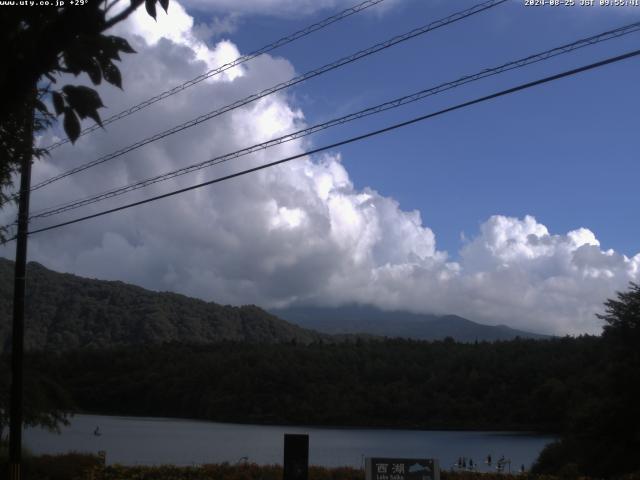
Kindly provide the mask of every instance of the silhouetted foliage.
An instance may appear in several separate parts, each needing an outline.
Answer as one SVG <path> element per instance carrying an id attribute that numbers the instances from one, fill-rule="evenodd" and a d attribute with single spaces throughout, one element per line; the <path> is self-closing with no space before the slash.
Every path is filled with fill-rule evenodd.
<path id="1" fill-rule="evenodd" d="M 25 365 L 24 388 L 24 402 L 23 407 L 24 425 L 29 426 L 39 426 L 54 431 L 58 431 L 60 425 L 67 425 L 69 416 L 75 407 L 68 391 L 48 376 L 32 368 L 28 360 Z M 10 368 L 9 358 L 5 358 L 0 364 L 0 443 L 4 438 L 4 431 L 8 434 L 9 418 L 9 402 Z"/>
<path id="2" fill-rule="evenodd" d="M 54 88 L 61 74 L 79 75 L 85 72 L 95 86 L 103 80 L 122 89 L 121 73 L 115 63 L 122 53 L 135 53 L 127 41 L 120 37 L 104 34 L 107 30 L 128 17 L 137 8 L 144 3 L 149 14 L 155 18 L 157 2 L 166 12 L 169 0 L 131 0 L 129 5 L 115 13 L 121 0 L 101 1 L 90 0 L 79 6 L 68 2 L 62 6 L 16 6 L 3 8 L 0 18 L 0 79 L 0 209 L 9 198 L 7 191 L 12 184 L 12 177 L 19 169 L 21 158 L 32 150 L 33 143 L 25 131 L 35 112 L 34 134 L 45 129 L 56 116 L 62 116 L 64 129 L 72 142 L 78 138 L 81 129 L 80 120 L 89 118 L 101 125 L 99 110 L 103 105 L 99 95 L 94 89 L 80 85 L 66 85 Z M 26 155 L 40 156 L 44 151 L 37 149 Z M 54 107 L 51 113 L 47 104 L 49 99 Z M 0 242 L 4 238 L 0 230 Z"/>
<path id="3" fill-rule="evenodd" d="M 541 472 L 556 472 L 570 466 L 580 473 L 598 476 L 610 476 L 633 472 L 640 472 L 640 388 L 640 286 L 631 282 L 628 292 L 618 292 L 617 299 L 609 299 L 605 304 L 605 314 L 597 316 L 606 321 L 599 347 L 598 375 L 585 399 L 570 409 L 568 430 L 561 440 L 543 451 L 534 471 Z"/>
<path id="4" fill-rule="evenodd" d="M 612 347 L 619 352 L 624 350 L 624 354 L 631 353 L 638 353 L 638 347 L 640 340 L 640 285 L 630 282 L 629 291 L 625 292 L 618 292 L 618 300 L 610 299 L 605 302 L 606 311 L 604 315 L 596 315 L 607 323 L 603 328 L 603 337 L 609 340 Z"/>

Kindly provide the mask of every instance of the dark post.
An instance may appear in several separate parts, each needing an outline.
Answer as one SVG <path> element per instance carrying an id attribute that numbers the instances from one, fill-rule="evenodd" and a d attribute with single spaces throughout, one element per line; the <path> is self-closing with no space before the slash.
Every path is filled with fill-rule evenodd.
<path id="1" fill-rule="evenodd" d="M 13 316 L 12 333 L 12 374 L 10 406 L 9 480 L 21 480 L 22 425 L 23 421 L 23 364 L 24 322 L 27 246 L 29 207 L 33 142 L 33 106 L 29 107 L 25 124 L 24 138 L 25 142 L 21 160 L 21 173 L 16 254 L 14 278 Z"/>
<path id="2" fill-rule="evenodd" d="M 309 441 L 309 436 L 305 434 L 284 434 L 284 457 L 283 480 L 308 480 L 308 463 Z"/>

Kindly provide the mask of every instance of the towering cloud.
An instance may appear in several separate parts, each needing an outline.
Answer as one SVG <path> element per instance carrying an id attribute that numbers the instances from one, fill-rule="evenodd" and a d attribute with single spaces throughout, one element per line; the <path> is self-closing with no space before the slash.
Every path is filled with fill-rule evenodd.
<path id="1" fill-rule="evenodd" d="M 407 308 L 415 311 L 459 314 L 477 320 L 550 333 L 599 332 L 599 324 L 594 315 L 608 296 L 631 280 L 640 281 L 640 254 L 630 258 L 601 248 L 593 232 L 584 228 L 556 235 L 532 217 L 518 218 L 492 216 L 454 259 L 437 248 L 436 237 L 417 211 L 404 211 L 395 199 L 383 196 L 371 188 L 355 189 L 337 151 L 313 158 L 307 158 L 134 209 L 33 236 L 30 241 L 30 258 L 57 270 L 88 276 L 132 282 L 154 289 L 176 291 L 223 303 L 256 303 L 266 307 L 300 303 L 335 304 L 360 301 L 388 308 Z M 288 95 L 279 93 L 38 191 L 33 195 L 33 210 L 75 199 L 242 148 L 304 126 L 304 114 Z M 52 157 L 36 163 L 33 181 L 42 180 L 168 127 L 288 79 L 296 73 L 288 60 L 267 55 L 206 81 L 71 145 L 57 149 Z M 198 75 L 241 54 L 229 40 L 208 47 L 194 31 L 194 20 L 176 1 L 172 0 L 170 16 L 159 15 L 156 23 L 141 10 L 119 29 L 140 53 L 127 57 L 122 65 L 126 94 L 107 86 L 100 92 L 111 113 Z M 312 140 L 298 140 L 149 188 L 112 201 L 86 208 L 82 214 L 174 189 L 289 155 L 305 152 Z M 52 142 L 57 130 L 38 140 L 45 145 Z M 77 216 L 79 211 L 51 219 L 49 223 Z M 5 257 L 13 255 L 13 244 L 0 250 Z M 0 220 L 10 221 L 14 212 L 3 211 Z"/>

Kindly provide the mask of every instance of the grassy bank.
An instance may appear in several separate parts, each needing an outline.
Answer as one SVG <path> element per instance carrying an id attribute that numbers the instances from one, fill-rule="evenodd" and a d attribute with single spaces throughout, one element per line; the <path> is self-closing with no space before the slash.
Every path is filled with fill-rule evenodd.
<path id="1" fill-rule="evenodd" d="M 254 464 L 232 465 L 225 463 L 189 467 L 165 466 L 104 466 L 99 457 L 87 454 L 72 453 L 55 456 L 47 455 L 26 458 L 24 465 L 25 480 L 282 480 L 282 467 L 277 465 L 261 466 Z M 558 480 L 578 477 L 566 476 L 552 476 L 514 475 L 491 473 L 454 472 L 442 471 L 441 480 Z M 308 480 L 364 480 L 364 471 L 347 467 L 337 468 L 310 467 Z M 625 480 L 640 480 L 640 474 L 621 477 Z M 4 467 L 0 478 L 4 480 L 8 476 Z"/>

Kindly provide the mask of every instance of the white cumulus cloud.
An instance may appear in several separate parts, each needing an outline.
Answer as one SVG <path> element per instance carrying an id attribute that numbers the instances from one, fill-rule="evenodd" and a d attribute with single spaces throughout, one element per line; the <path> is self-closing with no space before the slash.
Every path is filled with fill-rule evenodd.
<path id="1" fill-rule="evenodd" d="M 300 16 L 309 15 L 324 10 L 328 11 L 332 10 L 339 11 L 359 4 L 363 1 L 353 0 L 183 0 L 183 3 L 189 8 L 205 12 L 221 12 L 235 14 L 254 14 L 274 16 L 289 16 L 293 15 Z M 400 2 L 400 0 L 386 0 L 378 6 L 374 8 L 388 8 L 392 5 Z"/>
<path id="2" fill-rule="evenodd" d="M 632 280 L 640 281 L 640 254 L 630 258 L 601 247 L 594 233 L 584 227 L 564 234 L 554 233 L 533 217 L 515 218 L 495 215 L 482 224 L 478 234 L 468 240 L 456 259 L 437 248 L 436 237 L 417 211 L 405 211 L 395 199 L 381 195 L 373 188 L 355 189 L 337 151 L 313 158 L 306 158 L 175 197 L 31 237 L 30 258 L 56 270 L 92 277 L 128 281 L 153 289 L 175 291 L 223 303 L 256 303 L 266 307 L 287 305 L 293 302 L 335 305 L 356 302 L 423 312 L 459 314 L 474 320 L 550 333 L 598 333 L 600 325 L 595 316 L 604 300 Z M 224 154 L 305 126 L 304 114 L 286 94 L 276 94 L 35 192 L 31 203 L 33 211 Z M 82 139 L 74 146 L 67 145 L 34 166 L 34 183 L 166 128 L 293 77 L 295 69 L 286 59 L 266 55 L 225 74 L 211 79 Z M 174 0 L 168 17 L 161 13 L 156 24 L 140 10 L 117 32 L 129 38 L 139 54 L 127 56 L 122 65 L 126 96 L 116 88 L 102 87 L 101 94 L 111 114 L 241 55 L 234 43 L 226 41 L 208 47 L 195 32 L 192 17 Z M 163 183 L 112 201 L 86 208 L 83 214 L 214 178 L 271 160 L 305 152 L 310 140 L 299 140 Z M 44 146 L 55 139 L 55 130 L 39 140 Z M 0 221 L 12 221 L 13 211 L 0 212 Z M 14 245 L 0 249 L 1 255 L 12 257 Z M 51 223 L 80 215 L 76 212 L 47 221 Z M 48 225 L 41 220 L 34 227 Z"/>

